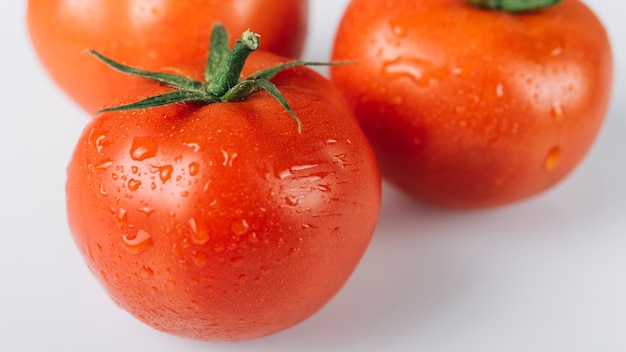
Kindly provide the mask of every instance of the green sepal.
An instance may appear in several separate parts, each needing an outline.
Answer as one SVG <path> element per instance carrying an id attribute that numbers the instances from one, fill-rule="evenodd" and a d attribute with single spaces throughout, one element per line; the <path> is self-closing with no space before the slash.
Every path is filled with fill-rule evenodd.
<path id="1" fill-rule="evenodd" d="M 273 83 L 268 80 L 263 79 L 259 79 L 254 81 L 259 85 L 260 89 L 261 88 L 268 92 L 272 96 L 276 99 L 289 114 L 293 117 L 297 124 L 298 133 L 302 133 L 302 122 L 289 105 L 284 97 L 280 91 Z"/>
<path id="2" fill-rule="evenodd" d="M 93 55 L 108 66 L 117 71 L 128 75 L 141 77 L 153 80 L 175 88 L 190 90 L 201 90 L 203 87 L 203 83 L 189 78 L 177 75 L 158 72 L 154 72 L 140 69 L 124 65 L 108 58 L 99 53 L 94 50 L 88 50 L 87 52 Z"/>
<path id="3" fill-rule="evenodd" d="M 210 82 L 214 80 L 218 70 L 229 53 L 229 37 L 224 27 L 220 24 L 213 25 L 210 44 L 209 56 L 205 72 L 205 81 Z"/>
<path id="4" fill-rule="evenodd" d="M 468 0 L 471 5 L 486 9 L 494 10 L 498 10 L 515 13 L 533 11 L 552 6 L 561 2 L 563 0 Z"/>
<path id="5" fill-rule="evenodd" d="M 302 66 L 334 66 L 341 65 L 354 64 L 354 62 L 321 62 L 299 61 L 293 61 L 273 66 L 260 70 L 244 78 L 244 80 L 249 80 L 262 79 L 271 80 L 277 74 L 282 71 L 293 67 Z"/>
<path id="6" fill-rule="evenodd" d="M 219 102 L 219 99 L 204 92 L 184 90 L 176 90 L 166 93 L 150 97 L 133 103 L 115 107 L 102 109 L 96 113 L 113 112 L 135 110 L 150 108 L 174 104 L 187 102 L 206 103 L 204 104 Z"/>

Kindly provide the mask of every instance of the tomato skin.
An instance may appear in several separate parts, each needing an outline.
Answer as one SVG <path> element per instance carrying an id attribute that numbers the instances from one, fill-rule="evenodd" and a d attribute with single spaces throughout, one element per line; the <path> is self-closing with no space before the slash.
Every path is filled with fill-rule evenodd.
<path id="1" fill-rule="evenodd" d="M 69 224 L 74 239 L 90 268 L 117 304 L 148 324 L 169 333 L 205 340 L 244 340 L 270 334 L 291 326 L 313 314 L 340 289 L 363 255 L 374 231 L 380 205 L 380 176 L 373 152 L 346 102 L 330 82 L 307 68 L 300 67 L 279 73 L 273 80 L 303 123 L 303 133 L 298 135 L 296 121 L 266 92 L 255 93 L 243 102 L 204 105 L 180 104 L 143 110 L 101 114 L 91 121 L 80 138 L 68 168 L 67 201 Z M 133 88 L 116 105 L 127 103 L 171 89 L 149 81 Z M 286 61 L 272 54 L 256 51 L 248 60 L 243 74 Z"/>
<path id="2" fill-rule="evenodd" d="M 128 65 L 149 70 L 154 70 L 196 62 L 202 67 L 206 61 L 211 29 L 215 21 L 221 22 L 230 33 L 241 33 L 248 28 L 262 35 L 263 49 L 288 57 L 298 58 L 302 50 L 307 29 L 308 0 L 279 1 L 275 0 L 232 0 L 228 1 L 208 0 L 167 0 L 158 2 L 147 0 L 70 1 L 58 0 L 29 0 L 27 11 L 28 30 L 32 43 L 41 62 L 51 77 L 73 100 L 90 113 L 94 113 L 117 97 L 122 90 L 141 79 L 134 77 L 123 77 L 85 53 L 86 49 L 92 49 Z"/>
<path id="3" fill-rule="evenodd" d="M 576 0 L 564 0 L 561 4 L 532 13 L 514 14 L 476 9 L 463 0 L 352 0 L 340 24 L 334 45 L 333 60 L 355 60 L 360 64 L 331 67 L 331 78 L 349 100 L 376 153 L 383 176 L 401 189 L 419 200 L 442 207 L 468 209 L 498 206 L 521 200 L 544 191 L 566 177 L 580 162 L 591 146 L 602 124 L 610 98 L 613 66 L 610 44 L 604 26 L 584 4 Z"/>

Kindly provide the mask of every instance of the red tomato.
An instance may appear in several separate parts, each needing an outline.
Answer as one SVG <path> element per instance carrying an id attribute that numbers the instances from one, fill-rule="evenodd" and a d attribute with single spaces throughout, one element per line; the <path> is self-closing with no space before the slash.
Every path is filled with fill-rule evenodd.
<path id="1" fill-rule="evenodd" d="M 70 229 L 90 268 L 117 304 L 148 324 L 166 332 L 206 340 L 243 340 L 268 334 L 290 327 L 314 313 L 340 289 L 363 255 L 374 231 L 380 205 L 380 177 L 373 153 L 345 100 L 330 82 L 308 68 L 296 67 L 279 73 L 273 81 L 302 122 L 303 130 L 300 135 L 293 119 L 274 98 L 264 92 L 255 93 L 242 102 L 201 105 L 189 103 L 132 111 L 103 113 L 91 121 L 80 138 L 68 168 L 67 203 Z M 172 90 L 156 83 L 145 82 L 129 91 L 119 103 L 124 104 Z M 272 54 L 255 52 L 244 67 L 244 75 L 286 61 Z M 186 76 L 201 77 L 203 72 L 188 72 Z"/>
<path id="2" fill-rule="evenodd" d="M 108 0 L 104 1 L 64 0 L 29 0 L 27 11 L 28 30 L 35 49 L 43 65 L 52 78 L 69 96 L 90 113 L 95 112 L 119 96 L 119 92 L 140 79 L 133 77 L 122 77 L 84 53 L 86 49 L 92 49 L 128 65 L 149 70 L 173 67 L 192 62 L 204 63 L 212 25 L 216 21 L 220 21 L 230 33 L 240 33 L 249 28 L 263 36 L 263 49 L 289 57 L 298 57 L 303 47 L 307 26 L 308 0 L 232 0 L 228 1 L 208 0 Z"/>
<path id="3" fill-rule="evenodd" d="M 414 197 L 439 206 L 457 208 L 479 208 L 505 204 L 529 197 L 547 189 L 566 177 L 582 159 L 592 145 L 607 111 L 612 81 L 612 57 L 607 33 L 595 15 L 579 0 L 564 0 L 561 4 L 540 10 L 518 14 L 479 9 L 462 0 L 353 0 L 346 11 L 336 37 L 333 60 L 356 60 L 359 64 L 331 67 L 332 80 L 345 93 L 377 155 L 383 176 Z"/>

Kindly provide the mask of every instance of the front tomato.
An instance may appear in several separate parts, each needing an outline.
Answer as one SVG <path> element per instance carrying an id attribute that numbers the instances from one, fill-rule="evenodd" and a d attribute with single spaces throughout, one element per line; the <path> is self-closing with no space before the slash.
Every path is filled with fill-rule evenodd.
<path id="1" fill-rule="evenodd" d="M 51 77 L 73 100 L 90 113 L 97 111 L 117 97 L 119 91 L 138 81 L 133 77 L 121 77 L 83 52 L 87 49 L 93 49 L 126 64 L 148 70 L 171 68 L 191 62 L 205 63 L 207 48 L 212 24 L 218 20 L 232 33 L 241 33 L 248 28 L 263 35 L 264 49 L 288 57 L 299 57 L 302 50 L 307 29 L 308 13 L 308 0 L 230 0 L 226 1 L 210 0 L 108 0 L 104 1 L 28 0 L 27 17 L 29 34 L 39 59 Z"/>
<path id="2" fill-rule="evenodd" d="M 291 326 L 313 314 L 341 288 L 363 255 L 374 231 L 380 205 L 380 177 L 374 156 L 351 111 L 337 90 L 325 79 L 308 68 L 296 67 L 280 72 L 272 80 L 303 125 L 300 134 L 292 117 L 275 98 L 264 92 L 252 94 L 241 102 L 219 102 L 203 105 L 192 103 L 173 104 L 147 109 L 103 113 L 91 121 L 80 138 L 68 169 L 67 202 L 70 229 L 90 268 L 117 304 L 148 324 L 166 332 L 206 340 L 243 340 L 270 334 Z M 129 91 L 118 103 L 125 104 L 172 91 L 169 87 L 147 82 Z M 245 74 L 283 62 L 282 58 L 263 52 L 253 53 L 243 70 Z"/>
<path id="3" fill-rule="evenodd" d="M 525 198 L 547 189 L 568 175 L 586 154 L 597 134 L 606 113 L 612 82 L 612 59 L 607 33 L 592 12 L 579 0 L 567 0 L 549 8 L 521 13 L 491 11 L 474 7 L 466 0 L 353 0 L 347 9 L 336 37 L 333 60 L 358 60 L 357 65 L 331 67 L 332 79 L 348 98 L 377 154 L 383 176 L 412 196 L 429 203 L 451 208 L 479 208 L 505 204 Z M 513 1 L 491 2 L 477 0 L 472 2 L 526 5 L 538 2 Z"/>

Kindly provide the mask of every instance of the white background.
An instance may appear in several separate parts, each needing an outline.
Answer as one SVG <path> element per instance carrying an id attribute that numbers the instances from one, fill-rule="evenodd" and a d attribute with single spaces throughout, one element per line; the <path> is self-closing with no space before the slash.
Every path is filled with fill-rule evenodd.
<path id="1" fill-rule="evenodd" d="M 613 43 L 616 67 L 615 89 L 609 115 L 595 146 L 580 167 L 564 182 L 543 195 L 518 204 L 481 212 L 451 212 L 423 207 L 385 185 L 383 207 L 378 229 L 365 257 L 343 290 L 317 314 L 295 327 L 272 336 L 240 343 L 206 343 L 174 337 L 152 330 L 115 306 L 90 274 L 73 243 L 66 224 L 64 196 L 65 169 L 76 140 L 87 120 L 84 114 L 51 83 L 36 60 L 27 37 L 24 23 L 25 1 L 0 1 L 1 74 L 0 139 L 0 351 L 104 351 L 108 352 L 141 351 L 407 351 L 608 352 L 626 351 L 626 103 L 626 4 L 617 0 L 587 0 L 608 28 Z M 347 0 L 311 0 L 312 20 L 305 59 L 327 61 L 334 32 Z"/>

